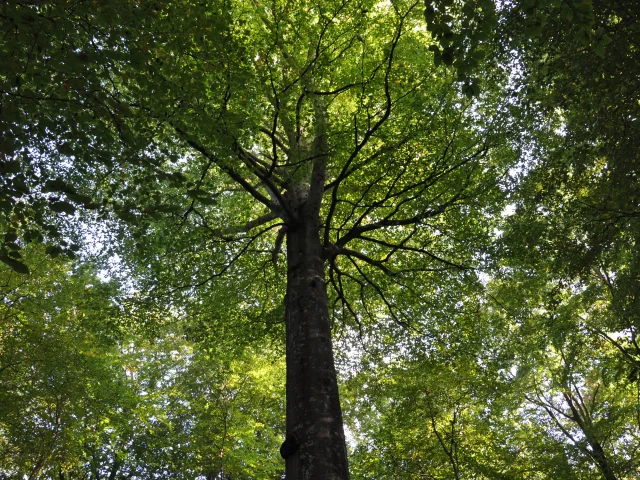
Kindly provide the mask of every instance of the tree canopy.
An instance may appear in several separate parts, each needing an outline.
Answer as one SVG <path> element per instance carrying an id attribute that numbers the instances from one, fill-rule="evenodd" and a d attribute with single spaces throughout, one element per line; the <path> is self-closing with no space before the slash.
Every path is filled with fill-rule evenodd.
<path id="1" fill-rule="evenodd" d="M 640 472 L 635 453 L 640 444 L 637 241 L 638 235 L 638 21 L 632 1 L 374 1 L 370 0 L 304 1 L 8 1 L 2 7 L 0 206 L 3 328 L 0 352 L 3 405 L 0 418 L 0 474 L 34 478 L 265 478 L 310 479 L 385 478 L 633 478 Z"/>

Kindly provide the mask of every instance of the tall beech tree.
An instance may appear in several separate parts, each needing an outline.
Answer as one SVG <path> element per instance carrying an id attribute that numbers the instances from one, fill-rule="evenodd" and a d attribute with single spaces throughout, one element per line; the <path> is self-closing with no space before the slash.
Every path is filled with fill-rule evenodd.
<path id="1" fill-rule="evenodd" d="M 159 415 L 150 407 L 172 403 L 173 384 L 150 394 L 145 390 L 162 372 L 149 359 L 168 358 L 164 350 L 138 352 L 147 373 L 138 377 L 149 406 L 136 415 L 148 429 L 130 427 L 121 414 L 111 417 L 124 434 L 85 435 L 93 449 L 90 471 L 132 472 L 142 464 L 139 476 L 160 474 L 171 466 L 179 475 L 277 474 L 273 453 L 258 471 L 256 455 L 244 455 L 240 446 L 263 452 L 273 447 L 273 433 L 253 434 L 263 420 L 279 428 L 277 401 L 267 415 L 245 415 L 249 408 L 234 396 L 242 391 L 258 392 L 258 378 L 232 362 L 226 371 L 209 358 L 212 346 L 241 358 L 250 342 L 272 336 L 286 338 L 287 420 L 284 448 L 288 478 L 348 478 L 348 473 L 330 327 L 347 331 L 340 341 L 364 343 L 353 362 L 362 370 L 346 385 L 356 440 L 354 477 L 367 478 L 438 475 L 449 478 L 538 475 L 567 478 L 630 478 L 637 474 L 638 283 L 637 90 L 637 18 L 632 1 L 529 1 L 505 3 L 436 0 L 423 3 L 347 0 L 323 2 L 55 1 L 7 1 L 2 6 L 0 153 L 0 260 L 16 273 L 28 272 L 25 242 L 44 242 L 49 255 L 73 255 L 78 249 L 69 224 L 77 210 L 91 210 L 115 232 L 122 263 L 131 266 L 133 284 L 182 319 L 181 332 L 205 345 L 184 369 L 194 373 L 174 385 L 191 404 L 175 402 L 176 412 Z M 496 72 L 483 63 L 492 29 L 499 30 L 504 64 L 518 65 L 510 77 L 511 97 L 504 100 Z M 46 459 L 70 461 L 75 451 L 51 448 L 35 459 L 13 454 L 13 463 L 36 474 L 45 470 Z M 28 331 L 16 324 L 4 339 L 5 359 L 17 358 Z M 483 289 L 473 270 L 495 252 L 488 241 L 502 246 Z M 165 436 L 183 418 L 203 414 L 191 430 Z M 107 454 L 124 439 L 136 448 L 128 458 Z M 527 152 L 498 189 L 517 148 Z M 33 441 L 3 428 L 11 446 Z M 27 360 L 20 362 L 23 380 L 31 381 Z M 85 358 L 102 379 L 102 362 Z M 77 347 L 63 328 L 62 345 Z M 11 424 L 19 426 L 17 410 L 8 409 Z M 503 211 L 503 191 L 515 209 Z M 93 379 L 72 371 L 81 385 Z M 68 389 L 68 397 L 81 398 L 80 389 Z M 197 439 L 192 449 L 179 435 Z M 518 138 L 508 137 L 517 120 Z M 67 410 L 70 419 L 84 412 Z M 53 305 L 58 297 L 42 294 Z"/>
<path id="2" fill-rule="evenodd" d="M 507 127 L 496 77 L 486 82 L 484 93 L 464 75 L 462 88 L 446 66 L 471 53 L 480 69 L 482 43 L 469 43 L 455 30 L 479 24 L 491 1 L 465 10 L 467 24 L 456 25 L 443 2 L 427 26 L 422 2 L 345 0 L 322 2 L 132 2 L 123 0 L 112 2 L 7 2 L 2 11 L 5 66 L 2 79 L 3 172 L 8 193 L 2 199 L 4 238 L 2 260 L 17 271 L 26 271 L 16 239 L 45 241 L 51 254 L 71 253 L 74 247 L 55 224 L 52 214 L 73 215 L 77 208 L 98 209 L 106 219 L 106 206 L 132 227 L 120 240 L 135 241 L 147 267 L 163 262 L 176 283 L 162 294 L 193 293 L 228 274 L 242 277 L 246 288 L 262 289 L 266 277 L 277 287 L 286 278 L 285 298 L 270 299 L 273 314 L 283 300 L 286 331 L 286 439 L 282 449 L 288 479 L 347 479 L 349 474 L 331 336 L 331 315 L 364 333 L 395 326 L 419 332 L 430 306 L 422 288 L 436 288 L 441 278 L 475 281 L 473 270 L 480 260 L 474 245 L 488 240 L 488 219 L 501 202 L 498 184 L 514 155 L 501 134 Z M 234 310 L 265 309 L 245 292 L 226 295 Z M 166 254 L 145 248 L 145 237 L 165 249 Z M 286 273 L 278 274 L 280 258 L 285 258 Z"/>

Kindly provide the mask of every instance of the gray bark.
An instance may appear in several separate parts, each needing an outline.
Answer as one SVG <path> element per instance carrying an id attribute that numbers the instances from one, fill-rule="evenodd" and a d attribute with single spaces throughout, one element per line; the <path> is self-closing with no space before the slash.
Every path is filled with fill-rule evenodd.
<path id="1" fill-rule="evenodd" d="M 288 224 L 287 247 L 288 269 L 286 306 L 287 368 L 287 436 L 294 434 L 298 444 L 298 449 L 286 459 L 286 480 L 345 480 L 349 478 L 344 432 L 332 346 L 322 248 L 319 233 L 317 215 L 306 211 L 300 222 Z"/>

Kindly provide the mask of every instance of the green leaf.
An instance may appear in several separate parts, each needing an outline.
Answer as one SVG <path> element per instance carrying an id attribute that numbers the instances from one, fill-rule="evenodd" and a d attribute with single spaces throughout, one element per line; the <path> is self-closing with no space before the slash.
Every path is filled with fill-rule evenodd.
<path id="1" fill-rule="evenodd" d="M 22 256 L 18 250 L 16 249 L 13 250 L 9 251 L 7 255 L 11 258 L 14 259 L 18 260 L 22 258 Z M 8 244 L 7 246 L 9 246 Z"/>
<path id="2" fill-rule="evenodd" d="M 568 8 L 564 10 L 564 16 L 566 20 L 570 22 L 572 21 L 574 17 L 574 13 L 572 9 L 568 7 Z"/>
<path id="3" fill-rule="evenodd" d="M 462 89 L 463 95 L 464 93 L 466 97 L 470 99 L 473 98 L 473 91 L 470 86 L 471 85 L 465 84 Z"/>
<path id="4" fill-rule="evenodd" d="M 480 85 L 477 81 L 473 81 L 470 85 L 471 93 L 472 91 L 473 96 L 477 97 L 480 95 L 481 91 L 481 89 Z"/>
<path id="5" fill-rule="evenodd" d="M 47 180 L 44 184 L 43 188 L 43 192 L 47 193 L 56 192 L 63 192 L 68 191 L 69 187 L 65 181 L 60 178 L 57 178 L 53 180 Z"/>
<path id="6" fill-rule="evenodd" d="M 425 9 L 424 14 L 425 18 L 428 23 L 432 23 L 435 19 L 435 9 L 431 6 L 430 6 Z"/>
<path id="7" fill-rule="evenodd" d="M 58 246 L 50 245 L 46 247 L 45 252 L 47 254 L 54 258 L 58 257 L 59 256 L 63 253 L 63 249 Z"/>
<path id="8" fill-rule="evenodd" d="M 54 201 L 49 204 L 51 210 L 57 213 L 74 214 L 76 210 L 75 206 L 67 202 L 63 201 Z"/>
<path id="9" fill-rule="evenodd" d="M 454 50 L 450 48 L 446 48 L 442 53 L 442 62 L 446 65 L 453 65 L 454 59 L 455 59 L 454 54 Z"/>
<path id="10" fill-rule="evenodd" d="M 24 176 L 20 175 L 18 175 L 12 179 L 13 188 L 20 193 L 24 194 L 28 194 L 31 192 L 30 191 L 25 181 Z"/>
<path id="11" fill-rule="evenodd" d="M 58 152 L 66 156 L 71 156 L 74 152 L 73 146 L 70 142 L 66 142 L 64 143 L 59 145 L 58 148 Z"/>
<path id="12" fill-rule="evenodd" d="M 5 233 L 4 237 L 4 241 L 7 243 L 12 243 L 16 241 L 18 237 L 17 233 L 14 231 L 9 231 Z"/>
<path id="13" fill-rule="evenodd" d="M 204 194 L 205 193 L 202 189 L 196 188 L 198 189 L 192 189 L 187 191 L 186 193 L 189 197 L 194 198 L 196 198 Z"/>
<path id="14" fill-rule="evenodd" d="M 3 248 L 7 248 L 10 250 L 14 251 L 18 251 L 20 248 L 21 247 L 17 244 L 12 242 L 8 242 L 3 245 Z"/>
<path id="15" fill-rule="evenodd" d="M 133 222 L 139 219 L 138 218 L 138 217 L 130 211 L 125 209 L 121 209 L 119 210 L 115 210 L 115 213 L 117 217 L 124 221 L 129 222 Z"/>
<path id="16" fill-rule="evenodd" d="M 0 260 L 11 268 L 17 273 L 21 274 L 25 274 L 29 275 L 30 271 L 26 264 L 23 263 L 6 255 L 0 255 Z"/>
<path id="17" fill-rule="evenodd" d="M 590 42 L 592 33 L 591 32 L 589 28 L 582 26 L 577 30 L 576 35 L 576 40 L 577 40 L 584 46 L 588 46 Z"/>
<path id="18" fill-rule="evenodd" d="M 216 198 L 208 196 L 200 196 L 202 197 L 198 197 L 198 201 L 203 204 L 206 205 L 216 205 L 218 202 Z"/>
<path id="19" fill-rule="evenodd" d="M 434 65 L 437 67 L 441 65 L 442 61 L 442 55 L 440 51 L 435 51 L 434 54 Z"/>
<path id="20" fill-rule="evenodd" d="M 0 173 L 5 174 L 10 174 L 19 173 L 21 169 L 20 162 L 16 160 L 12 160 L 8 161 L 0 162 Z"/>
<path id="21" fill-rule="evenodd" d="M 463 13 L 467 18 L 472 19 L 475 15 L 475 8 L 472 2 L 466 2 L 463 7 L 462 10 Z"/>
<path id="22" fill-rule="evenodd" d="M 613 40 L 610 36 L 605 34 L 600 38 L 599 43 L 600 44 L 604 46 L 605 46 L 612 42 Z"/>
<path id="23" fill-rule="evenodd" d="M 74 193 L 68 193 L 67 196 L 69 199 L 77 203 L 82 204 L 86 206 L 92 204 L 92 198 L 88 196 L 80 194 Z"/>

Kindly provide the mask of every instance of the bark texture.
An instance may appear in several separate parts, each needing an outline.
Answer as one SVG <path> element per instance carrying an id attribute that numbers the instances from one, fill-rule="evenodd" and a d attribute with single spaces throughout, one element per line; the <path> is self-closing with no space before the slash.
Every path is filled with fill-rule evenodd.
<path id="1" fill-rule="evenodd" d="M 298 442 L 298 449 L 286 459 L 286 480 L 345 480 L 349 478 L 344 432 L 332 346 L 322 248 L 319 236 L 317 213 L 307 211 L 302 214 L 299 222 L 288 226 L 287 239 L 288 278 L 286 303 L 287 371 L 287 436 L 294 434 Z"/>

